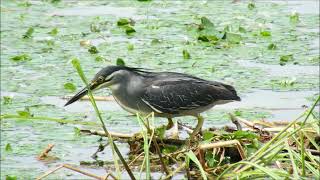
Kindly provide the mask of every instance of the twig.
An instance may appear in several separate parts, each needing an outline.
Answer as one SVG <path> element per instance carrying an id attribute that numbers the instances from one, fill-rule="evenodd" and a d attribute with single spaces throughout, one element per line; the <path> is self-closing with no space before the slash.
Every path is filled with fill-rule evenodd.
<path id="1" fill-rule="evenodd" d="M 82 174 L 86 176 L 94 178 L 100 180 L 104 180 L 104 177 L 101 177 L 88 172 L 83 171 L 77 168 L 71 166 L 67 164 L 62 164 L 64 165 L 61 165 L 53 169 L 48 171 L 39 177 L 35 179 L 38 180 L 40 180 L 57 171 L 62 168 L 65 168 Z"/>
<path id="2" fill-rule="evenodd" d="M 275 127 L 274 123 L 264 121 L 258 120 L 253 121 L 254 124 L 262 125 L 262 126 L 271 128 Z"/>
<path id="3" fill-rule="evenodd" d="M 44 173 L 44 174 L 39 177 L 36 178 L 36 180 L 40 180 L 44 178 L 58 170 L 64 167 L 62 166 L 64 165 L 61 165 L 57 167 Z"/>
<path id="4" fill-rule="evenodd" d="M 105 147 L 109 145 L 109 142 L 105 144 L 99 144 L 98 148 L 95 153 L 90 156 L 95 160 L 97 160 L 98 156 L 97 155 L 98 152 L 100 152 L 104 151 Z"/>
<path id="5" fill-rule="evenodd" d="M 47 157 L 49 152 L 51 151 L 54 146 L 54 144 L 47 144 L 49 145 L 45 148 L 47 149 L 43 149 L 45 150 L 37 157 L 38 160 L 42 160 L 46 158 Z"/>
<path id="6" fill-rule="evenodd" d="M 114 180 L 118 180 L 117 179 L 112 173 L 108 173 L 104 178 L 103 176 L 103 180 L 107 180 L 109 176 L 113 178 Z"/>
<path id="7" fill-rule="evenodd" d="M 174 139 L 179 139 L 179 137 L 178 124 L 176 120 L 174 123 L 174 126 L 172 128 L 172 133 L 170 137 L 172 137 Z"/>
<path id="8" fill-rule="evenodd" d="M 199 149 L 202 149 L 203 150 L 217 148 L 224 147 L 232 145 L 236 145 L 237 148 L 242 159 L 243 159 L 247 158 L 245 156 L 245 152 L 243 148 L 238 140 L 231 140 L 229 141 L 224 141 L 212 143 L 207 144 L 203 144 L 199 145 Z"/>
<path id="9" fill-rule="evenodd" d="M 101 136 L 108 137 L 105 133 L 104 131 L 91 130 L 85 129 L 80 129 L 80 132 L 88 134 Z M 133 138 L 132 137 L 135 135 L 133 134 L 118 133 L 116 132 L 109 132 L 109 134 L 113 137 L 127 139 Z"/>
<path id="10" fill-rule="evenodd" d="M 182 165 L 177 168 L 175 169 L 177 170 L 175 170 L 165 177 L 164 179 L 169 179 L 177 173 L 180 172 L 184 167 L 185 169 L 186 164 L 185 161 Z"/>
<path id="11" fill-rule="evenodd" d="M 190 127 L 179 122 L 178 123 L 178 127 L 183 129 L 187 131 L 187 133 L 191 134 L 193 131 L 194 130 Z"/>
<path id="12" fill-rule="evenodd" d="M 280 162 L 279 161 L 275 161 L 275 163 L 279 169 L 283 169 L 283 168 Z"/>
<path id="13" fill-rule="evenodd" d="M 163 160 L 162 155 L 158 144 L 157 142 L 157 138 L 156 140 L 155 136 L 152 135 L 151 137 L 156 149 L 156 151 L 159 157 L 162 168 L 162 169 L 167 175 L 170 174 L 170 173 L 165 164 Z M 155 132 L 150 129 L 149 121 L 147 119 L 147 124 L 148 122 L 147 126 L 144 127 L 146 127 L 149 134 L 153 134 Z"/>
<path id="14" fill-rule="evenodd" d="M 142 152 L 132 160 L 128 165 L 129 166 L 130 166 L 138 159 L 145 153 L 143 152 Z"/>
<path id="15" fill-rule="evenodd" d="M 242 130 L 242 127 L 238 120 L 239 119 L 234 118 L 233 119 L 231 114 L 229 114 L 231 118 L 232 124 L 233 122 L 236 126 L 237 130 Z"/>
<path id="16" fill-rule="evenodd" d="M 263 128 L 261 128 L 257 126 L 253 123 L 245 119 L 238 117 L 237 117 L 234 115 L 230 113 L 229 114 L 230 118 L 234 121 L 236 121 L 240 122 L 244 124 L 250 128 L 254 130 L 257 130 L 261 132 L 268 133 L 270 132 L 267 131 Z"/>
<path id="17" fill-rule="evenodd" d="M 307 151 L 311 153 L 313 155 L 318 155 L 319 156 L 320 155 L 320 151 L 313 149 L 305 149 L 305 151 Z M 302 150 L 296 147 L 290 147 L 294 150 L 299 152 Z"/>
<path id="18" fill-rule="evenodd" d="M 175 139 L 167 138 L 162 139 L 158 137 L 155 137 L 158 143 L 162 143 L 162 142 L 166 144 L 183 145 L 185 144 L 186 140 Z M 125 139 L 130 141 L 134 136 L 134 134 L 127 134 L 123 133 L 109 132 L 109 134 L 113 137 L 121 139 Z M 89 130 L 85 129 L 81 129 L 80 132 L 85 133 L 92 135 L 96 135 L 100 136 L 107 137 L 107 136 L 104 131 Z M 139 139 L 134 139 L 134 141 L 138 141 L 138 140 L 142 139 L 142 137 Z"/>
<path id="19" fill-rule="evenodd" d="M 152 140 L 154 143 L 156 150 L 156 151 L 159 156 L 159 157 L 163 171 L 168 175 L 170 174 L 170 173 L 163 160 L 159 146 L 156 139 L 153 137 Z"/>

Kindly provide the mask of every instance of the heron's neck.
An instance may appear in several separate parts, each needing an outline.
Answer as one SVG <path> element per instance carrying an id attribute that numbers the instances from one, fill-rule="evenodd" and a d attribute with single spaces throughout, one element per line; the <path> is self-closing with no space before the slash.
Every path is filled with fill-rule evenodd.
<path id="1" fill-rule="evenodd" d="M 123 81 L 117 85 L 109 88 L 111 89 L 113 95 L 119 104 L 123 107 L 129 107 L 135 109 L 139 108 L 138 107 L 138 103 L 141 101 L 141 97 L 144 93 L 143 89 L 144 91 L 143 85 L 144 77 L 140 76 L 136 74 L 132 73 L 130 77 L 127 77 L 125 81 Z"/>
<path id="2" fill-rule="evenodd" d="M 144 77 L 132 72 L 128 72 L 128 74 L 121 79 L 121 83 L 117 83 L 111 86 L 110 87 L 114 95 L 120 94 L 118 93 L 125 94 L 123 93 L 130 95 L 140 89 L 141 89 L 142 85 L 143 85 Z"/>

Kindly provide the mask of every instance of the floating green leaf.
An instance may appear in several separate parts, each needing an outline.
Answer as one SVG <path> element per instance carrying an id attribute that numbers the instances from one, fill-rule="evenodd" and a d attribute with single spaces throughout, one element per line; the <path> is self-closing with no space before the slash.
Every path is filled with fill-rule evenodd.
<path id="1" fill-rule="evenodd" d="M 81 136 L 81 132 L 79 128 L 78 127 L 74 127 L 74 135 L 77 137 Z"/>
<path id="2" fill-rule="evenodd" d="M 56 4 L 62 1 L 60 0 L 52 0 L 50 1 L 52 4 Z"/>
<path id="3" fill-rule="evenodd" d="M 16 176 L 10 175 L 6 175 L 5 178 L 5 180 L 17 180 L 18 178 Z"/>
<path id="4" fill-rule="evenodd" d="M 161 43 L 162 42 L 158 39 L 152 39 L 151 41 L 151 45 L 153 45 Z"/>
<path id="5" fill-rule="evenodd" d="M 280 56 L 280 65 L 282 65 L 282 66 L 286 64 L 288 62 L 293 60 L 293 54 L 288 54 L 290 55 L 284 55 Z"/>
<path id="6" fill-rule="evenodd" d="M 58 30 L 57 28 L 53 28 L 49 33 L 50 35 L 55 36 L 57 35 L 59 31 Z"/>
<path id="7" fill-rule="evenodd" d="M 117 26 L 123 26 L 131 24 L 132 26 L 131 20 L 129 19 L 124 18 L 120 18 L 117 22 Z"/>
<path id="8" fill-rule="evenodd" d="M 8 96 L 3 96 L 3 104 L 5 105 L 13 103 L 12 102 L 12 98 Z"/>
<path id="9" fill-rule="evenodd" d="M 298 23 L 300 21 L 299 14 L 296 12 L 295 12 L 291 14 L 290 17 L 290 22 L 293 23 Z"/>
<path id="10" fill-rule="evenodd" d="M 239 34 L 227 32 L 226 34 L 226 38 L 229 42 L 234 43 L 240 43 L 242 39 L 242 36 Z"/>
<path id="11" fill-rule="evenodd" d="M 214 28 L 214 24 L 206 17 L 201 17 L 200 31 L 201 29 L 205 29 Z"/>
<path id="12" fill-rule="evenodd" d="M 272 43 L 268 45 L 268 50 L 273 50 L 277 49 L 277 48 L 276 44 Z"/>
<path id="13" fill-rule="evenodd" d="M 243 138 L 247 139 L 251 139 L 250 140 L 258 138 L 258 137 L 257 135 L 253 133 L 248 131 L 243 131 L 239 130 L 237 131 L 236 131 L 233 133 L 234 139 L 245 139 Z"/>
<path id="14" fill-rule="evenodd" d="M 128 50 L 130 51 L 134 50 L 134 45 L 132 44 L 128 44 L 127 47 Z"/>
<path id="15" fill-rule="evenodd" d="M 107 60 L 103 57 L 101 56 L 96 56 L 95 59 L 95 61 L 99 62 Z"/>
<path id="16" fill-rule="evenodd" d="M 188 51 L 184 49 L 182 52 L 184 60 L 185 59 L 190 59 L 191 57 Z"/>
<path id="17" fill-rule="evenodd" d="M 242 115 L 242 111 L 240 110 L 236 110 L 234 113 L 235 116 L 241 116 Z"/>
<path id="18" fill-rule="evenodd" d="M 97 50 L 96 46 L 91 46 L 88 50 L 89 53 L 91 54 L 95 54 L 99 53 L 98 48 Z"/>
<path id="19" fill-rule="evenodd" d="M 249 11 L 250 10 L 256 9 L 254 8 L 256 7 L 254 2 L 249 2 L 247 8 L 248 6 Z"/>
<path id="20" fill-rule="evenodd" d="M 266 37 L 267 37 L 271 36 L 271 32 L 266 30 L 262 31 L 260 31 L 260 35 Z"/>
<path id="21" fill-rule="evenodd" d="M 210 131 L 204 131 L 203 135 L 203 139 L 205 140 L 209 140 L 214 137 L 214 133 Z"/>
<path id="22" fill-rule="evenodd" d="M 294 78 L 289 79 L 285 79 L 280 81 L 280 85 L 283 87 L 293 86 L 296 82 L 296 78 L 292 77 Z"/>
<path id="23" fill-rule="evenodd" d="M 29 110 L 27 109 L 23 111 L 17 111 L 17 112 L 20 117 L 24 117 L 27 118 L 32 116 Z"/>
<path id="24" fill-rule="evenodd" d="M 26 2 L 19 3 L 18 6 L 25 7 L 30 7 L 32 4 L 28 1 L 24 1 Z"/>
<path id="25" fill-rule="evenodd" d="M 245 28 L 240 26 L 238 30 L 240 31 L 238 32 L 245 33 L 247 32 Z"/>
<path id="26" fill-rule="evenodd" d="M 127 25 L 128 26 L 124 26 L 126 34 L 129 35 L 131 35 L 137 31 L 131 26 Z"/>
<path id="27" fill-rule="evenodd" d="M 31 38 L 33 33 L 34 33 L 34 29 L 35 28 L 32 27 L 28 28 L 28 29 L 23 36 L 24 40 L 25 39 Z"/>
<path id="28" fill-rule="evenodd" d="M 76 86 L 72 83 L 69 82 L 64 84 L 64 89 L 69 90 L 67 91 L 74 92 L 76 90 Z"/>
<path id="29" fill-rule="evenodd" d="M 125 61 L 121 58 L 117 58 L 116 63 L 116 65 L 121 66 L 125 66 Z"/>
<path id="30" fill-rule="evenodd" d="M 31 60 L 31 57 L 27 54 L 19 54 L 21 55 L 17 55 L 10 58 L 12 60 L 18 62 L 23 61 L 27 61 Z"/>
<path id="31" fill-rule="evenodd" d="M 90 31 L 93 32 L 100 32 L 101 31 L 99 25 L 98 25 L 94 23 L 93 23 L 91 24 L 90 25 Z"/>
<path id="32" fill-rule="evenodd" d="M 219 31 L 215 29 L 214 25 L 208 18 L 204 17 L 201 18 L 201 23 L 198 28 L 197 37 L 198 40 L 200 41 L 207 42 L 211 42 L 212 44 L 216 44 L 219 40 L 224 39 L 226 38 L 225 33 L 226 35 L 225 31 Z"/>
<path id="33" fill-rule="evenodd" d="M 8 152 L 12 152 L 12 148 L 10 143 L 7 143 L 5 147 L 5 151 Z"/>

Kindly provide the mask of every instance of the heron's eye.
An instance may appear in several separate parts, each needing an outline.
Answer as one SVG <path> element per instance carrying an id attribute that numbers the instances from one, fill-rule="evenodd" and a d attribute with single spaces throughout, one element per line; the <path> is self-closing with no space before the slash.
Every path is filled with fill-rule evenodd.
<path id="1" fill-rule="evenodd" d="M 98 79 L 99 82 L 103 82 L 104 81 L 104 77 L 100 76 Z"/>

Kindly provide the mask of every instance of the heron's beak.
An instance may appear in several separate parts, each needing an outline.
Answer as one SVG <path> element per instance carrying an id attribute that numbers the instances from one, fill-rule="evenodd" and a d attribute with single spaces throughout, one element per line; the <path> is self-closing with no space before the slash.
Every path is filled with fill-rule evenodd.
<path id="1" fill-rule="evenodd" d="M 71 98 L 64 106 L 70 105 L 71 104 L 78 100 L 84 96 L 88 94 L 88 88 L 90 88 L 90 90 L 94 90 L 98 85 L 96 82 L 92 82 L 88 85 L 89 86 L 84 88 Z"/>

